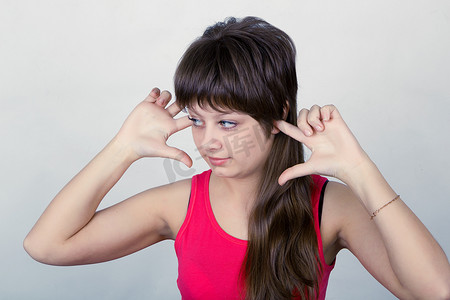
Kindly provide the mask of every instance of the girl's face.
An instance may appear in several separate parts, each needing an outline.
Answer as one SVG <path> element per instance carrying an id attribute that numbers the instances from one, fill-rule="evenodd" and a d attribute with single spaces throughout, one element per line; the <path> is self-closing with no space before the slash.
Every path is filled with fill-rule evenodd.
<path id="1" fill-rule="evenodd" d="M 192 122 L 192 130 L 194 141 L 198 150 L 216 176 L 223 177 L 243 178 L 247 176 L 256 175 L 260 175 L 271 148 L 273 141 L 273 133 L 268 139 L 259 123 L 248 114 L 230 111 L 220 112 L 208 107 L 200 108 L 197 104 L 189 109 L 189 117 Z"/>

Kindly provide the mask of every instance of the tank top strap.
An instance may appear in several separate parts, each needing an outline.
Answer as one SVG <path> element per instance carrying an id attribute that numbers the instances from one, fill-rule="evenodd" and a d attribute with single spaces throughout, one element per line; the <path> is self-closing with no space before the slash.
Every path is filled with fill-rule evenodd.
<path id="1" fill-rule="evenodd" d="M 188 207 L 185 219 L 182 225 L 179 230 L 175 240 L 175 248 L 177 251 L 179 238 L 183 235 L 187 228 L 194 215 L 197 221 L 201 221 L 207 215 L 206 210 L 206 201 L 209 200 L 208 194 L 209 182 L 211 171 L 211 169 L 192 177 L 190 199 L 189 197 Z"/>
<path id="2" fill-rule="evenodd" d="M 319 257 L 322 268 L 321 279 L 319 283 L 319 300 L 325 299 L 326 291 L 330 274 L 334 267 L 335 261 L 330 265 L 327 264 L 325 260 L 322 239 L 320 229 L 320 221 L 321 217 L 320 213 L 321 199 L 323 200 L 325 189 L 328 182 L 328 179 L 324 177 L 316 175 L 312 175 L 313 185 L 311 191 L 311 201 L 313 213 L 314 221 L 314 226 L 316 233 L 317 237 Z"/>

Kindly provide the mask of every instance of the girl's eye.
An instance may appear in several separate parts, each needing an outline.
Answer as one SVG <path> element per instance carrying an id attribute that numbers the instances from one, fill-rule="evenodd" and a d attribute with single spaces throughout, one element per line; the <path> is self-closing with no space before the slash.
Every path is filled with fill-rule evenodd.
<path id="1" fill-rule="evenodd" d="M 220 121 L 219 123 L 223 128 L 227 129 L 231 129 L 237 126 L 237 123 L 229 121 L 222 120 L 224 121 Z"/>
<path id="2" fill-rule="evenodd" d="M 188 119 L 192 121 L 194 127 L 195 126 L 201 126 L 202 124 L 202 122 L 200 120 L 193 118 L 189 116 L 188 115 Z"/>

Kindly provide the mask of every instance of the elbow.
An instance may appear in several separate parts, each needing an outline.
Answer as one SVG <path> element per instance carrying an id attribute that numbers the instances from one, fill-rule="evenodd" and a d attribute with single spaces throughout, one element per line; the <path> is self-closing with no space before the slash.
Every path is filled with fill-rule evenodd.
<path id="1" fill-rule="evenodd" d="M 83 264 L 76 260 L 75 261 L 76 256 L 72 255 L 67 243 L 61 242 L 50 241 L 46 239 L 36 238 L 30 234 L 23 240 L 23 246 L 24 250 L 28 253 L 30 257 L 38 262 L 49 265 L 58 266 L 67 266 Z"/>
<path id="2" fill-rule="evenodd" d="M 30 257 L 39 262 L 44 263 L 46 262 L 45 256 L 42 249 L 37 242 L 33 241 L 33 240 L 29 235 L 24 239 L 23 243 L 23 247 Z"/>
<path id="3" fill-rule="evenodd" d="M 30 255 L 30 257 L 39 262 L 44 264 L 55 265 L 59 265 L 54 261 L 54 256 L 51 251 L 51 247 L 45 246 L 45 244 L 47 244 L 42 241 L 36 240 L 34 239 L 29 235 L 24 239 L 23 243 L 23 247 L 26 252 Z"/>
<path id="4" fill-rule="evenodd" d="M 424 281 L 420 284 L 416 284 L 413 288 L 403 288 L 401 293 L 395 295 L 400 299 L 410 299 L 427 300 L 431 299 L 440 300 L 450 300 L 450 275 L 444 274 L 446 272 L 442 272 L 439 275 L 428 281 Z"/>
<path id="5" fill-rule="evenodd" d="M 446 300 L 450 300 L 450 279 L 444 280 L 446 279 L 442 278 L 445 279 L 440 282 L 436 282 L 433 286 L 428 289 L 428 293 L 425 295 L 417 298 L 419 299 L 427 299 Z"/>
<path id="6" fill-rule="evenodd" d="M 403 294 L 400 295 L 402 296 L 396 295 L 401 299 L 408 299 L 427 300 L 431 299 L 440 300 L 450 300 L 450 288 L 447 286 L 441 287 L 443 288 L 439 287 L 436 286 L 432 291 L 428 291 L 428 292 L 422 290 L 420 294 L 418 293 L 409 293 L 407 292 Z"/>
<path id="7" fill-rule="evenodd" d="M 450 280 L 448 280 L 446 285 L 441 290 L 441 294 L 440 294 L 438 299 L 446 300 L 450 300 Z"/>
<path id="8" fill-rule="evenodd" d="M 450 287 L 448 286 L 444 287 L 440 288 L 442 289 L 436 289 L 431 295 L 424 298 L 422 299 L 429 299 L 446 300 L 450 300 Z"/>
<path id="9" fill-rule="evenodd" d="M 441 275 L 441 279 L 442 281 L 435 286 L 435 299 L 450 300 L 450 268 L 447 273 L 448 274 L 443 274 Z"/>

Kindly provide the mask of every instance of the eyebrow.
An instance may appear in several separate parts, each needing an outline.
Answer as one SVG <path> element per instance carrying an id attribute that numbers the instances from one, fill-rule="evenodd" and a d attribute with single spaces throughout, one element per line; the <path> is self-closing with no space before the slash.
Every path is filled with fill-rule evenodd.
<path id="1" fill-rule="evenodd" d="M 232 111 L 226 112 L 222 112 L 214 110 L 212 110 L 218 114 L 218 116 L 229 115 L 235 113 L 239 114 L 239 113 Z M 196 109 L 190 108 L 186 108 L 187 112 L 189 113 L 191 111 L 197 115 L 202 116 L 202 115 L 195 110 Z"/>

